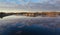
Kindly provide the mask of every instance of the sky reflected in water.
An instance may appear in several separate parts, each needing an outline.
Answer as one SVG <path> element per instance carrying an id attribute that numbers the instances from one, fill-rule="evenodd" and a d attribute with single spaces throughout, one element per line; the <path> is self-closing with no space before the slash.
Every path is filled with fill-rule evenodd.
<path id="1" fill-rule="evenodd" d="M 29 17 L 23 16 L 11 15 L 12 16 L 7 16 L 1 19 L 0 20 L 0 34 L 3 35 L 60 35 L 60 18 L 58 17 Z"/>

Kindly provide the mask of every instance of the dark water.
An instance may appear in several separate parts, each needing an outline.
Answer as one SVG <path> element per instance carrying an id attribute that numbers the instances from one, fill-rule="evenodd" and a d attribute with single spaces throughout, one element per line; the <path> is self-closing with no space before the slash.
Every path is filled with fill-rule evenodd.
<path id="1" fill-rule="evenodd" d="M 56 17 L 51 18 L 49 17 L 42 18 L 38 17 L 27 17 L 23 16 L 25 17 L 21 16 L 16 16 L 12 15 L 12 16 L 5 17 L 2 19 L 0 19 L 0 35 L 60 35 L 60 18 L 58 17 L 54 18 Z"/>

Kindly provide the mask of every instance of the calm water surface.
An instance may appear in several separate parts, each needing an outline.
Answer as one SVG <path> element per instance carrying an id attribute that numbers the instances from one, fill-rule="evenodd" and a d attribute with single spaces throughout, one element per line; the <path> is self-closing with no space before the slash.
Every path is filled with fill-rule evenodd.
<path id="1" fill-rule="evenodd" d="M 1 19 L 0 17 L 0 35 L 60 35 L 60 17 L 29 17 L 23 16 L 11 15 L 12 16 L 7 16 Z"/>

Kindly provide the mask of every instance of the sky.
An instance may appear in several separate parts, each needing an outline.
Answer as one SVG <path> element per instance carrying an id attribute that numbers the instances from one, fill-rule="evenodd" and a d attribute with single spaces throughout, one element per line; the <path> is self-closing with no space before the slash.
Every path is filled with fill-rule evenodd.
<path id="1" fill-rule="evenodd" d="M 0 0 L 0 12 L 35 12 L 40 11 L 38 12 L 45 11 L 60 11 L 60 0 Z"/>

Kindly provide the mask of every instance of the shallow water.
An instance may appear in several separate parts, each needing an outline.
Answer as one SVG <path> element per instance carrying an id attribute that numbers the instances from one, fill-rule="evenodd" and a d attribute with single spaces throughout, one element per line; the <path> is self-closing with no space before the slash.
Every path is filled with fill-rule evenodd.
<path id="1" fill-rule="evenodd" d="M 0 20 L 0 35 L 60 35 L 60 17 L 30 17 L 22 16 L 10 15 L 12 16 L 7 16 L 1 19 Z"/>

